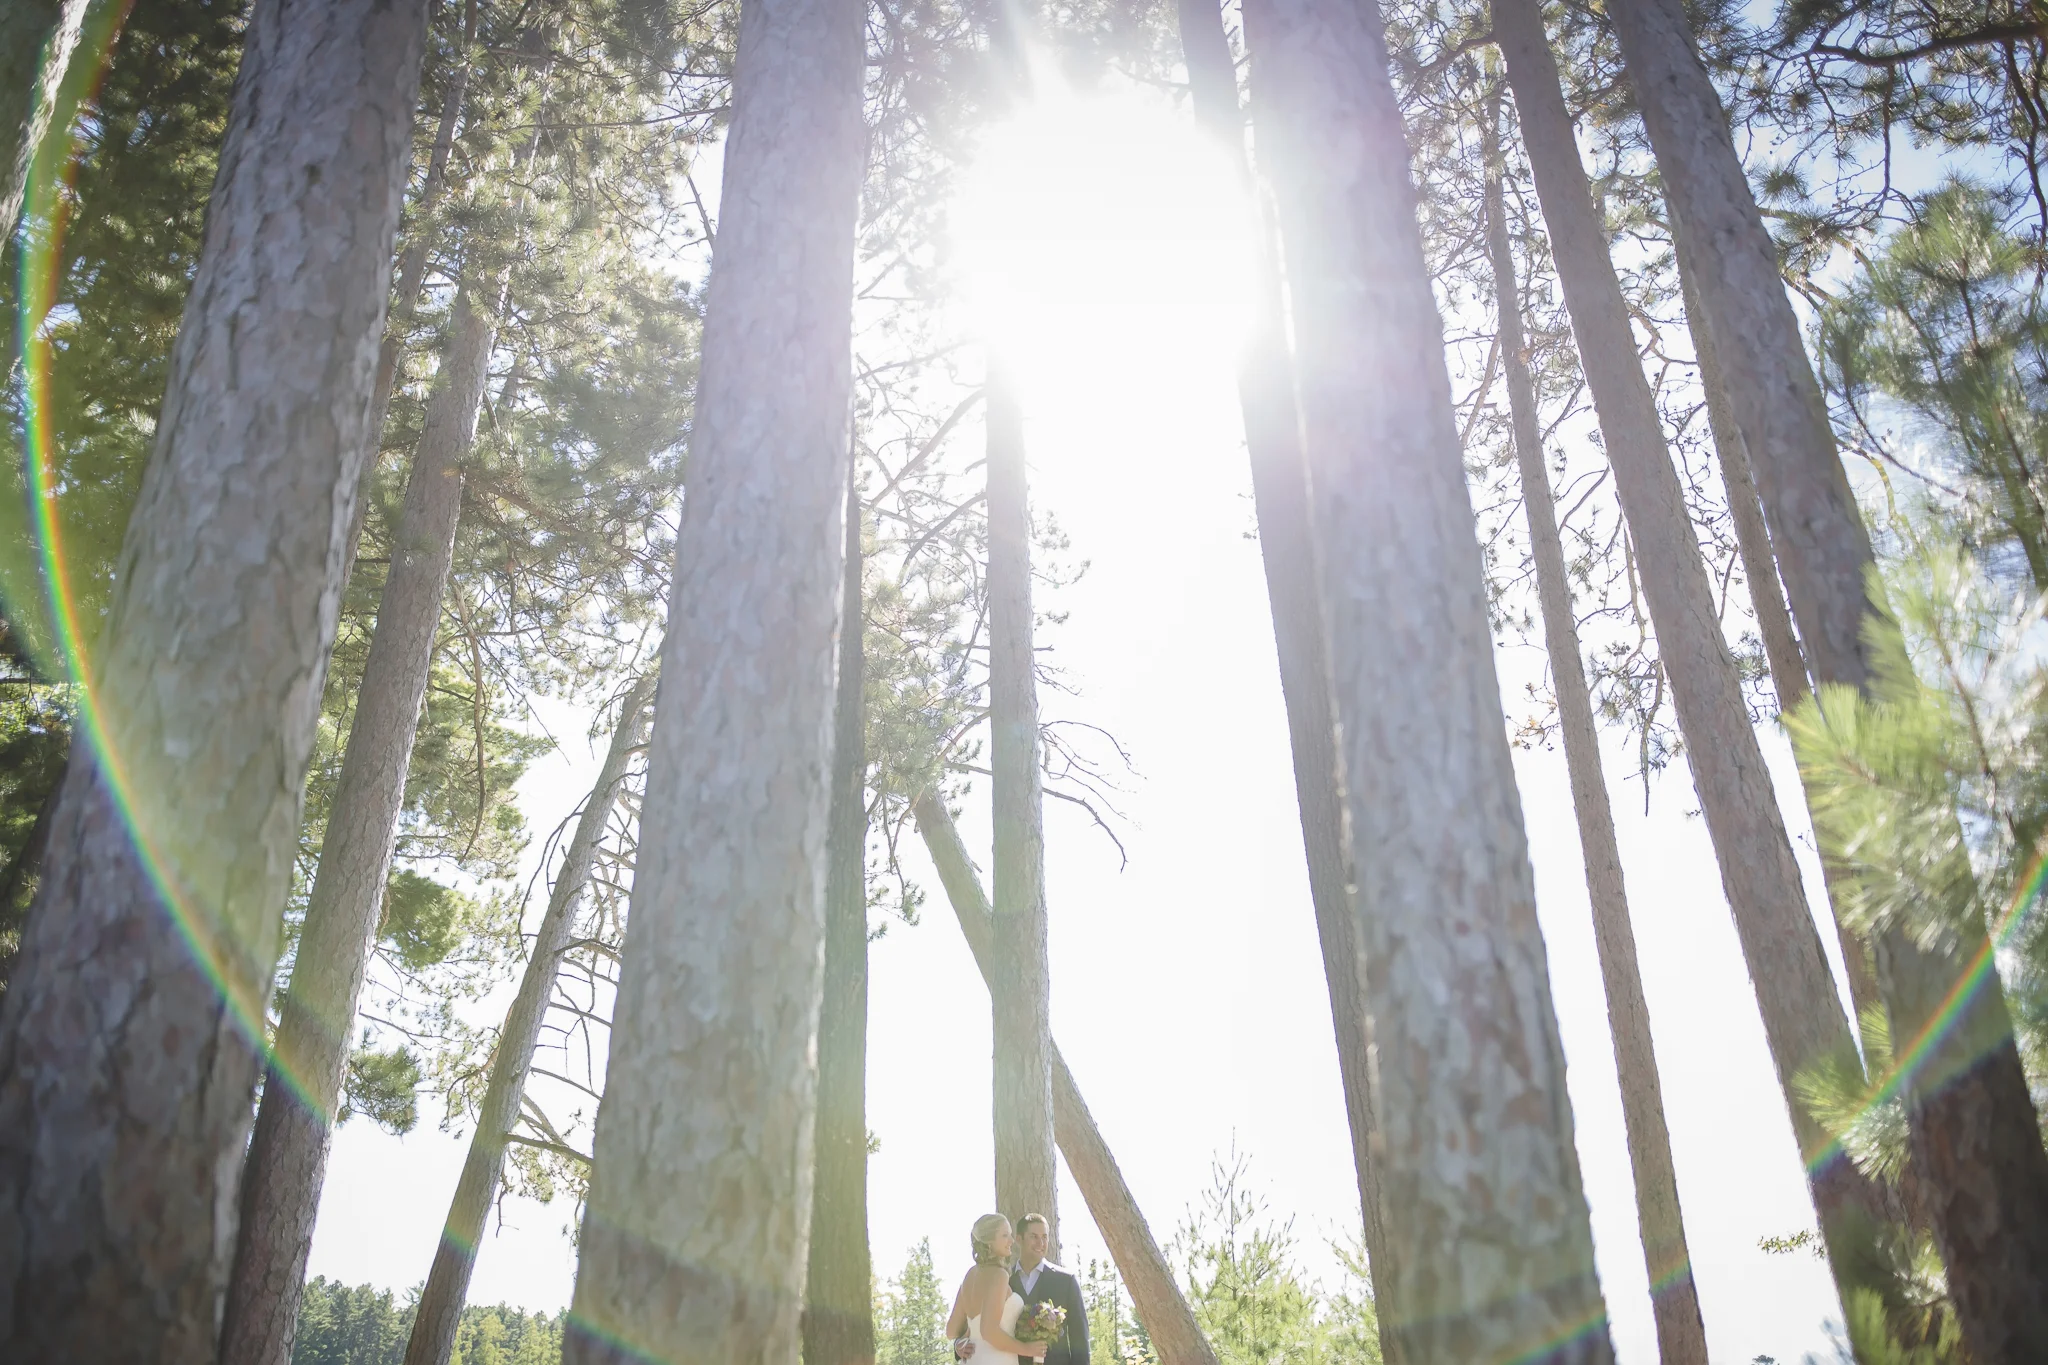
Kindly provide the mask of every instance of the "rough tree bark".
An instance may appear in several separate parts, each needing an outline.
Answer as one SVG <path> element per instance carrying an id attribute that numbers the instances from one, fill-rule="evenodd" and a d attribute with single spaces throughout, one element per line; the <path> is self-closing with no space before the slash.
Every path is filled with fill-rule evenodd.
<path id="1" fill-rule="evenodd" d="M 857 487 L 849 480 L 847 492 L 846 562 L 837 684 L 825 920 L 824 989 L 819 1023 L 816 1164 L 803 1327 L 803 1365 L 872 1365 L 875 1353 L 872 1271 L 868 1223 L 868 1158 L 865 1101 L 868 1004 L 868 934 L 865 859 L 867 833 L 862 574 L 862 513 Z"/>
<path id="2" fill-rule="evenodd" d="M 994 948 L 1000 965 L 991 983 L 993 1022 L 993 1126 L 997 1207 L 1014 1221 L 1033 1212 L 1048 1219 L 1049 1260 L 1059 1256 L 1050 1030 L 1048 926 L 1044 882 L 1040 741 L 1035 671 L 1030 512 L 1022 409 L 1016 381 L 995 338 L 987 341 L 986 418 L 990 762 L 993 809 Z M 990 33 L 998 108 L 1023 97 L 1030 83 L 1024 48 L 1033 17 L 1027 5 L 1006 3 L 991 7 Z"/>
<path id="3" fill-rule="evenodd" d="M 1424 262 L 1404 136 L 1377 10 L 1336 0 L 1259 0 L 1246 11 L 1261 165 L 1275 183 L 1294 314 L 1296 364 L 1346 804 L 1355 862 L 1358 947 L 1372 1036 L 1386 1241 L 1385 1274 L 1397 1320 L 1385 1327 L 1411 1365 L 1515 1358 L 1556 1362 L 1612 1362 L 1542 942 L 1486 614 L 1484 579 L 1453 417 L 1441 332 Z"/>
<path id="4" fill-rule="evenodd" d="M 1835 447 L 1826 409 L 1778 270 L 1775 248 L 1756 208 L 1717 93 L 1696 52 L 1683 8 L 1672 0 L 1625 0 L 1609 10 L 1657 161 L 1685 267 L 1694 272 L 1699 316 L 1722 366 L 1734 422 L 1745 438 L 1791 607 L 1816 683 L 1868 689 L 1872 669 L 1863 627 L 1870 612 L 1871 545 Z M 1984 1365 L 2048 1357 L 2048 1158 L 2011 1032 L 2003 991 L 1982 927 L 1972 926 L 1946 954 L 1921 951 L 1904 932 L 1880 932 L 1871 944 L 1875 973 L 1901 1057 L 1914 1059 L 1903 1072 L 1917 1199 L 1930 1215 L 1969 1352 Z"/>
<path id="5" fill-rule="evenodd" d="M 1854 1039 L 1806 899 L 1802 879 L 1713 601 L 1712 591 L 1608 251 L 1608 236 L 1591 194 L 1536 0 L 1494 0 L 1494 32 L 1502 50 L 1559 277 L 1630 534 L 1692 773 L 1837 1281 L 1844 1288 L 1854 1281 L 1853 1259 L 1860 1228 L 1882 1200 L 1795 1095 L 1795 1077 L 1815 1064 L 1856 1059 Z"/>
<path id="6" fill-rule="evenodd" d="M 656 1359 L 675 1365 L 786 1362 L 797 1357 L 811 1201 L 828 799 L 849 448 L 853 250 L 865 137 L 861 114 L 864 7 L 855 0 L 752 0 L 742 7 L 716 258 L 710 278 L 700 376 L 639 856 L 564 1365 Z"/>
<path id="7" fill-rule="evenodd" d="M 1350 896 L 1351 874 L 1343 836 L 1334 729 L 1328 689 L 1328 661 L 1311 548 L 1308 486 L 1288 352 L 1277 249 L 1267 240 L 1260 244 L 1253 327 L 1239 361 L 1238 384 L 1296 785 L 1311 896 L 1325 973 L 1370 1265 L 1383 1264 L 1385 1241 L 1380 1196 L 1371 1154 L 1375 1125 L 1369 1081 L 1368 1039 Z M 1235 65 L 1217 0 L 1179 0 L 1179 28 L 1197 117 L 1224 144 L 1249 184 Z M 1389 1291 L 1374 1274 L 1374 1293 L 1385 1323 L 1391 1316 Z M 1390 1365 L 1401 1365 L 1398 1342 L 1383 1334 L 1382 1349 Z"/>
<path id="8" fill-rule="evenodd" d="M 150 462 L 123 548 L 104 647 L 93 663 L 91 745 L 74 752 L 20 961 L 0 1015 L 0 1359 L 211 1365 L 235 1232 L 237 1178 L 249 1129 L 257 1050 L 339 598 L 341 561 L 356 494 L 425 31 L 426 6 L 389 0 L 258 0 L 253 9 L 195 282 L 188 299 Z"/>
<path id="9" fill-rule="evenodd" d="M 11 236 L 22 209 L 28 177 L 40 143 L 49 130 L 67 70 L 85 24 L 89 0 L 12 0 L 0 10 L 0 178 L 0 239 Z"/>
<path id="10" fill-rule="evenodd" d="M 456 299 L 454 326 L 414 461 L 291 976 L 287 986 L 242 1182 L 240 1236 L 221 1329 L 220 1365 L 287 1365 L 356 1009 L 381 914 L 412 749 L 440 623 L 462 501 L 463 468 L 473 441 L 495 331 L 493 309 L 464 288 Z"/>
<path id="11" fill-rule="evenodd" d="M 404 1365 L 448 1365 L 487 1216 L 498 1192 L 509 1135 L 517 1123 L 527 1078 L 564 953 L 572 941 L 578 914 L 595 865 L 598 847 L 617 803 L 632 754 L 645 742 L 647 713 L 656 683 L 652 675 L 636 681 L 626 694 L 605 759 L 563 857 L 517 993 L 500 1030 L 472 1139 L 408 1341 Z"/>
<path id="12" fill-rule="evenodd" d="M 1505 210 L 1498 129 L 1500 109 L 1498 94 L 1490 98 L 1482 134 L 1486 167 L 1485 228 L 1495 287 L 1499 343 L 1540 605 L 1610 1021 L 1661 1365 L 1707 1365 L 1707 1345 L 1686 1240 L 1655 1052 L 1589 686 L 1585 676 L 1567 567 L 1543 449 L 1541 417 L 1528 364 L 1517 269 Z"/>
<path id="13" fill-rule="evenodd" d="M 1051 1046 L 1055 1125 L 1058 1144 L 1112 1257 L 1162 1365 L 1217 1365 L 1217 1356 L 1199 1326 L 1055 1043 Z M 915 801 L 912 813 L 981 973 L 990 984 L 996 969 L 990 903 L 949 811 L 936 795 L 927 791 Z"/>

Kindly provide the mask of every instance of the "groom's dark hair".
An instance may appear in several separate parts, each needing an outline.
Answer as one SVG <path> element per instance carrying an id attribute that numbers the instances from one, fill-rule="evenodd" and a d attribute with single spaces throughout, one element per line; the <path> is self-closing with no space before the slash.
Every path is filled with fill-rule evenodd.
<path id="1" fill-rule="evenodd" d="M 1045 1216 L 1037 1213 L 1027 1213 L 1016 1222 L 1020 1234 L 1023 1228 L 1035 1223 L 1049 1228 L 1049 1222 Z"/>

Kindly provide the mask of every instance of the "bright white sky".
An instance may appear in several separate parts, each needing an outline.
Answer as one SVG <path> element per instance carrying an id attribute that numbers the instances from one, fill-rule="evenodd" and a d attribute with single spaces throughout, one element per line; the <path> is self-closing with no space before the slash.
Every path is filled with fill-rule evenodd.
<path id="1" fill-rule="evenodd" d="M 1299 837 L 1285 728 L 1232 374 L 1234 293 L 1245 237 L 1222 170 L 1185 117 L 1133 97 L 1107 107 L 1052 113 L 1008 148 L 1009 169 L 970 216 L 1000 251 L 1027 253 L 1016 274 L 991 280 L 987 301 L 1014 333 L 1028 381 L 1035 503 L 1056 513 L 1091 571 L 1057 603 L 1072 619 L 1048 637 L 1081 695 L 1045 698 L 1046 712 L 1105 726 L 1127 746 L 1139 771 L 1121 802 L 1129 866 L 1077 809 L 1047 803 L 1054 1031 L 1101 1126 L 1162 1243 L 1210 1181 L 1210 1162 L 1236 1145 L 1276 1218 L 1293 1218 L 1304 1266 L 1329 1282 L 1338 1274 L 1326 1244 L 1357 1225 L 1357 1198 Z M 1619 750 L 1609 767 L 1691 1247 L 1713 1356 L 1728 1362 L 1829 1351 L 1823 1320 L 1840 1314 L 1819 1261 L 1762 1254 L 1756 1241 L 1813 1221 L 1736 938 L 1682 764 L 1653 782 L 1649 812 Z M 871 1164 L 871 1224 L 877 1274 L 891 1276 L 920 1237 L 930 1237 L 943 1276 L 965 1269 L 968 1223 L 992 1203 L 988 998 L 932 877 L 922 925 L 893 928 L 872 950 L 869 1122 L 881 1145 Z M 1601 1272 L 1622 1361 L 1647 1365 L 1657 1358 L 1602 993 L 1562 755 L 1521 753 L 1517 762 Z M 357 1121 L 338 1133 L 308 1273 L 402 1290 L 423 1280 L 466 1144 L 426 1125 L 400 1140 Z M 555 1310 L 567 1304 L 574 1274 L 567 1208 L 510 1201 L 482 1249 L 471 1299 Z M 534 765 L 520 793 L 533 830 L 551 829 L 587 788 L 599 758 L 579 745 Z M 1060 1202 L 1070 1263 L 1105 1254 L 1064 1171 Z M 1507 698 L 1542 671 L 1538 652 L 1513 646 L 1496 654 Z M 1765 733 L 1782 792 L 1796 792 L 1786 744 Z M 1818 874 L 1796 798 L 1789 811 L 1818 900 Z M 970 808 L 965 832 L 986 848 L 986 813 Z"/>

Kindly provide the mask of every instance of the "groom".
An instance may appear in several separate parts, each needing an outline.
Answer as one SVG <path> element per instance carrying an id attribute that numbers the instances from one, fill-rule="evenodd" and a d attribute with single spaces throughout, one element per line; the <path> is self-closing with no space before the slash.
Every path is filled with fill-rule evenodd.
<path id="1" fill-rule="evenodd" d="M 1050 1237 L 1046 1218 L 1033 1212 L 1018 1221 L 1020 1262 L 1011 1277 L 1011 1286 L 1029 1306 L 1050 1301 L 1065 1311 L 1060 1338 L 1050 1344 L 1044 1365 L 1089 1365 L 1090 1353 L 1087 1313 L 1075 1275 L 1045 1259 Z"/>

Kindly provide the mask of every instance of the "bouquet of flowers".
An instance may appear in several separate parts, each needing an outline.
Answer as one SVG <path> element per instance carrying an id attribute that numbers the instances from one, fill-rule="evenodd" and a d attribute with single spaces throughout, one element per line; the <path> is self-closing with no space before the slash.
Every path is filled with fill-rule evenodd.
<path id="1" fill-rule="evenodd" d="M 1060 1339 L 1066 1314 L 1064 1309 L 1051 1302 L 1042 1302 L 1028 1306 L 1020 1315 L 1011 1334 L 1018 1341 L 1026 1343 L 1052 1342 Z"/>

